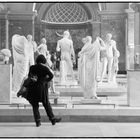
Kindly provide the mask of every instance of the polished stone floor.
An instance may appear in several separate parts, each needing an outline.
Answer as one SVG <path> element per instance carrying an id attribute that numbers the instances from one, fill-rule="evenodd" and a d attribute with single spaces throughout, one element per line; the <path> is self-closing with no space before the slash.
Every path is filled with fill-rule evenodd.
<path id="1" fill-rule="evenodd" d="M 126 138 L 135 137 L 140 137 L 140 123 L 92 123 L 94 122 L 88 123 L 70 123 L 72 122 L 67 123 L 61 122 L 63 123 L 59 123 L 54 126 L 53 126 L 49 123 L 42 123 L 41 127 L 35 127 L 35 124 L 33 123 L 0 123 L 0 137 L 3 138 L 13 138 L 17 137 L 21 138 L 26 137 L 31 138 L 36 137 L 34 138 L 45 137 L 51 138 L 49 137 L 59 138 L 57 137 L 66 138 L 79 137 L 86 138 L 91 137 L 95 138 L 99 137 L 103 138 L 107 137 L 111 137 L 115 138 L 120 137 L 128 137 Z"/>

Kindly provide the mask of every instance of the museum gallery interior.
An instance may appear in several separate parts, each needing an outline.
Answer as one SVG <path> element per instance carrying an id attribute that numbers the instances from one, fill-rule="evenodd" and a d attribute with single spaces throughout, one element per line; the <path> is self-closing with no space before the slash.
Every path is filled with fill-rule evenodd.
<path id="1" fill-rule="evenodd" d="M 140 3 L 118 2 L 100 2 L 102 3 L 94 2 L 44 2 L 25 2 L 9 3 L 5 2 L 0 4 L 0 85 L 0 112 L 1 108 L 4 114 L 0 113 L 0 121 L 33 121 L 31 105 L 28 102 L 24 97 L 17 97 L 17 93 L 21 86 L 24 77 L 28 75 L 29 69 L 29 65 L 26 55 L 32 55 L 26 49 L 26 41 L 28 47 L 28 34 L 32 37 L 33 46 L 37 49 L 32 53 L 34 64 L 39 52 L 39 46 L 44 42 L 45 46 L 47 46 L 46 54 L 49 55 L 53 66 L 53 87 L 55 91 L 52 93 L 51 89 L 49 89 L 49 97 L 54 113 L 58 116 L 61 114 L 63 121 L 93 121 L 91 120 L 98 121 L 113 119 L 115 121 L 131 120 L 131 117 L 135 117 L 140 115 L 136 110 L 131 108 L 140 107 L 140 88 L 139 84 L 140 76 L 140 11 Z M 112 53 L 111 60 L 107 55 L 103 56 L 100 50 L 105 50 L 106 47 L 107 52 Z M 42 116 L 42 120 L 46 121 L 45 113 L 40 104 Z M 72 49 L 69 51 L 65 45 L 69 43 L 72 44 Z M 112 72 L 115 80 L 109 81 L 109 76 Z M 107 45 L 107 38 L 111 40 Z M 70 52 L 70 58 L 66 53 Z M 112 47 L 110 52 L 109 51 L 108 47 Z M 84 46 L 87 49 L 84 53 Z M 66 55 L 65 60 L 62 54 Z M 137 121 L 138 117 L 133 120 Z M 115 51 L 117 52 L 115 56 Z M 91 97 L 90 95 L 94 93 Z"/>

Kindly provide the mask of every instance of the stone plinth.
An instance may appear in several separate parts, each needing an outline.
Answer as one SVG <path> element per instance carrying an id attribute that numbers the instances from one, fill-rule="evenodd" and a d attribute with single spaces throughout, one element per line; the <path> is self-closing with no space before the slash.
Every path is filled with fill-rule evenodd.
<path id="1" fill-rule="evenodd" d="M 128 71 L 127 73 L 128 79 L 127 77 L 128 81 L 128 105 L 131 106 L 139 106 L 140 108 L 140 71 Z"/>
<path id="2" fill-rule="evenodd" d="M 101 104 L 101 100 L 99 99 L 82 99 L 81 102 L 83 104 Z"/>
<path id="3" fill-rule="evenodd" d="M 12 65 L 8 65 L 2 64 L 0 66 L 0 104 L 10 104 L 11 102 L 11 98 L 12 84 Z"/>
<path id="4" fill-rule="evenodd" d="M 74 85 L 78 85 L 77 81 L 75 80 L 68 80 L 66 81 L 62 81 L 61 80 L 60 85 L 69 86 Z"/>
<path id="5" fill-rule="evenodd" d="M 98 86 L 98 88 L 117 88 L 118 86 L 118 84 L 114 82 L 109 82 L 111 83 L 105 82 L 100 83 L 99 81 Z"/>

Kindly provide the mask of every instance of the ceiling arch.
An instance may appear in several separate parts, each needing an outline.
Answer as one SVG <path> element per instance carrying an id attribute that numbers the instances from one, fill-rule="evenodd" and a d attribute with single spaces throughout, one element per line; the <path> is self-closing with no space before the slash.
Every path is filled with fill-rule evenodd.
<path id="1" fill-rule="evenodd" d="M 77 2 L 76 4 L 80 5 L 86 12 L 88 16 L 89 20 L 90 19 L 96 20 L 98 12 L 97 12 L 99 9 L 98 3 L 79 3 Z M 36 3 L 36 7 L 35 10 L 37 10 L 38 15 L 37 19 L 40 20 L 44 20 L 47 13 L 50 7 L 54 5 L 55 4 L 57 3 Z"/>
<path id="2" fill-rule="evenodd" d="M 47 22 L 54 23 L 52 22 L 57 23 L 72 23 L 85 22 L 91 19 L 91 15 L 88 11 L 87 13 L 87 9 L 84 9 L 80 4 L 76 3 L 56 3 L 52 5 L 46 10 L 45 11 L 42 18 L 44 20 Z"/>

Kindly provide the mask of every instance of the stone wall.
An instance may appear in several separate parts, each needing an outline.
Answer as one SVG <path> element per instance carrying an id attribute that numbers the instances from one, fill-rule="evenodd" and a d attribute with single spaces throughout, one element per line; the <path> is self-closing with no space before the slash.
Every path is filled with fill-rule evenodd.
<path id="1" fill-rule="evenodd" d="M 10 104 L 11 102 L 12 83 L 12 65 L 10 65 L 0 64 L 0 104 Z"/>

